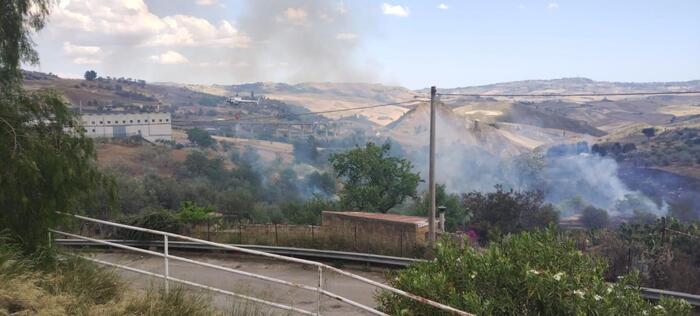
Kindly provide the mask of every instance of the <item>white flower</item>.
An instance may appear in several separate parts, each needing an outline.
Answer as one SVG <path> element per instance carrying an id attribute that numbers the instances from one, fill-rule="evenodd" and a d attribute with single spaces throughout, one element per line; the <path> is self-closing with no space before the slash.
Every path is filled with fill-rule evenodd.
<path id="1" fill-rule="evenodd" d="M 594 299 L 597 301 L 599 301 L 603 298 L 602 297 L 598 295 L 594 295 Z"/>
<path id="2" fill-rule="evenodd" d="M 654 309 L 661 311 L 665 310 L 664 309 L 664 307 L 660 305 L 656 305 L 655 304 Z"/>
<path id="3" fill-rule="evenodd" d="M 584 298 L 584 292 L 580 290 L 575 290 L 574 289 L 573 294 L 577 295 L 581 298 Z"/>
<path id="4" fill-rule="evenodd" d="M 473 272 L 470 277 L 473 279 L 476 277 L 477 273 L 478 272 Z"/>
<path id="5" fill-rule="evenodd" d="M 642 315 L 648 315 L 648 312 L 645 310 L 643 310 L 642 313 Z"/>
<path id="6" fill-rule="evenodd" d="M 613 289 L 613 286 L 612 285 L 608 285 L 607 289 L 606 290 L 606 291 L 609 295 L 612 291 Z"/>
<path id="7" fill-rule="evenodd" d="M 539 271 L 532 269 L 530 270 L 528 270 L 527 273 L 530 274 L 539 275 L 540 273 Z"/>
<path id="8" fill-rule="evenodd" d="M 560 281 L 562 277 L 563 275 L 564 277 L 564 272 L 559 272 L 554 275 L 553 274 L 553 278 L 557 281 Z"/>
<path id="9" fill-rule="evenodd" d="M 461 257 L 458 257 L 456 260 L 458 263 L 461 262 Z"/>

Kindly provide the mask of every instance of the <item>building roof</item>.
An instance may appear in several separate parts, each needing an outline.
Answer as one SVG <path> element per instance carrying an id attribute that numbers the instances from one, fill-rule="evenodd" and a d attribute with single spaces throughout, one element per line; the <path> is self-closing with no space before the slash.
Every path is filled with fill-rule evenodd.
<path id="1" fill-rule="evenodd" d="M 323 214 L 329 214 L 360 219 L 364 219 L 382 221 L 395 222 L 415 225 L 419 227 L 428 226 L 428 218 L 426 217 L 413 216 L 390 214 L 375 213 L 363 212 L 345 212 L 323 211 Z"/>

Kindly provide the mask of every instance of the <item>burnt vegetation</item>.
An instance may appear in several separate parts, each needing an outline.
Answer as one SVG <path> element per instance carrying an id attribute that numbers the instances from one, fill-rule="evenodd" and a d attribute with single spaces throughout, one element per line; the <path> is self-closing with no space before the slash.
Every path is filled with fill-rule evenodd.
<path id="1" fill-rule="evenodd" d="M 700 128 L 683 128 L 657 132 L 652 128 L 646 128 L 641 131 L 648 139 L 638 144 L 632 143 L 610 142 L 599 143 L 592 146 L 592 151 L 601 155 L 612 157 L 619 161 L 637 166 L 651 167 L 656 166 L 695 166 L 700 164 Z"/>

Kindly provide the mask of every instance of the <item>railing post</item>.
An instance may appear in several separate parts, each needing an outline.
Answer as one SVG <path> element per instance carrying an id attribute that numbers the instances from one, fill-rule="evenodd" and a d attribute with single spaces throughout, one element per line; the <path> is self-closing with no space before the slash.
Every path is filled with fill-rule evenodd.
<path id="1" fill-rule="evenodd" d="M 164 248 L 163 246 L 164 252 L 164 268 L 165 282 L 164 286 L 166 293 L 167 294 L 169 290 L 169 285 L 168 281 L 169 277 L 169 261 L 168 240 L 168 236 L 164 234 Z"/>
<path id="2" fill-rule="evenodd" d="M 323 275 L 323 271 L 321 266 L 318 266 L 319 276 L 318 281 L 317 310 L 317 315 L 321 316 L 322 308 L 322 301 Z"/>
<path id="3" fill-rule="evenodd" d="M 48 247 L 51 248 L 52 248 L 52 235 L 51 231 L 48 231 Z"/>

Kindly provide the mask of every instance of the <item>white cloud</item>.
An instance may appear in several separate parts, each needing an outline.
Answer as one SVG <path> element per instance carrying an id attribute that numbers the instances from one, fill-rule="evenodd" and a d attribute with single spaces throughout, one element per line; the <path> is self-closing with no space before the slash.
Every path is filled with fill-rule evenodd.
<path id="1" fill-rule="evenodd" d="M 102 51 L 100 47 L 96 46 L 85 46 L 75 45 L 69 42 L 63 42 L 63 51 L 65 55 L 72 58 L 72 62 L 76 64 L 97 64 L 101 63 Z"/>
<path id="2" fill-rule="evenodd" d="M 109 40 L 113 43 L 117 41 L 122 44 L 148 46 L 214 46 L 247 47 L 251 39 L 236 30 L 230 21 L 222 20 L 216 27 L 205 19 L 184 15 L 178 15 L 159 17 L 150 12 L 147 5 L 141 0 L 103 0 L 99 1 L 79 0 L 72 1 L 63 1 L 52 15 L 50 20 L 53 28 L 65 31 L 71 31 L 82 36 L 88 36 L 96 40 Z"/>
<path id="3" fill-rule="evenodd" d="M 219 4 L 219 0 L 197 0 L 194 2 L 198 5 L 205 6 L 217 5 Z"/>
<path id="4" fill-rule="evenodd" d="M 383 3 L 382 6 L 382 10 L 383 14 L 388 15 L 392 15 L 402 17 L 407 17 L 410 13 L 410 11 L 408 7 L 404 7 L 400 5 L 392 5 L 387 3 Z"/>
<path id="5" fill-rule="evenodd" d="M 302 25 L 306 24 L 308 15 L 306 11 L 300 8 L 287 8 L 283 13 L 285 19 L 289 22 L 296 25 Z"/>
<path id="6" fill-rule="evenodd" d="M 226 61 L 220 61 L 218 62 L 202 62 L 198 64 L 201 67 L 223 67 L 230 66 L 231 64 L 230 62 Z"/>
<path id="7" fill-rule="evenodd" d="M 170 50 L 162 54 L 150 56 L 149 60 L 155 63 L 162 64 L 184 64 L 190 62 L 186 57 L 175 51 Z"/>
<path id="8" fill-rule="evenodd" d="M 83 65 L 90 65 L 99 64 L 102 62 L 101 59 L 96 58 L 82 57 L 77 57 L 72 60 L 73 63 Z"/>
<path id="9" fill-rule="evenodd" d="M 449 9 L 449 6 L 443 3 L 440 3 L 437 7 L 438 9 L 445 10 Z"/>
<path id="10" fill-rule="evenodd" d="M 358 35 L 354 33 L 340 33 L 336 34 L 336 39 L 341 40 L 354 40 L 358 38 Z"/>
<path id="11" fill-rule="evenodd" d="M 559 9 L 559 7 L 558 3 L 549 3 L 547 7 L 547 9 L 551 11 L 555 11 L 555 10 Z"/>
<path id="12" fill-rule="evenodd" d="M 101 48 L 97 46 L 83 46 L 75 45 L 69 42 L 64 42 L 63 46 L 63 50 L 65 54 L 70 56 L 83 55 L 96 55 L 101 52 Z"/>

